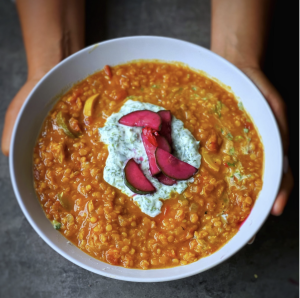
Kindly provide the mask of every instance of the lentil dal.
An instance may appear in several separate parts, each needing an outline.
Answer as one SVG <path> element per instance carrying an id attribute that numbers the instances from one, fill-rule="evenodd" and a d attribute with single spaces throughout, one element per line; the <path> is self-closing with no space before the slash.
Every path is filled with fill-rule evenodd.
<path id="1" fill-rule="evenodd" d="M 61 98 L 45 120 L 34 150 L 33 162 L 34 184 L 40 202 L 47 217 L 58 231 L 80 249 L 103 262 L 128 268 L 148 269 L 163 268 L 189 264 L 215 252 L 236 234 L 241 224 L 248 216 L 262 187 L 263 163 L 264 156 L 263 147 L 256 129 L 244 109 L 242 104 L 237 102 L 233 94 L 211 79 L 180 64 L 172 64 L 157 62 L 142 61 L 111 67 L 106 66 L 103 71 L 94 74 L 77 84 Z M 154 218 L 143 213 L 132 199 L 104 181 L 103 171 L 108 154 L 107 146 L 100 141 L 98 128 L 103 127 L 107 118 L 118 111 L 128 99 L 155 104 L 171 111 L 172 115 L 181 120 L 200 144 L 200 152 L 202 156 L 201 167 L 183 194 L 174 193 L 170 199 L 163 202 L 162 212 Z"/>

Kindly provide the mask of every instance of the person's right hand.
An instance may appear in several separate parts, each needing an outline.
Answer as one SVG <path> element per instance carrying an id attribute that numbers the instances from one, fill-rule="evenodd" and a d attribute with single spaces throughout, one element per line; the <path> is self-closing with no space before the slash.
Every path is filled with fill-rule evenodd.
<path id="1" fill-rule="evenodd" d="M 28 77 L 26 82 L 13 99 L 8 108 L 6 113 L 1 145 L 3 154 L 8 156 L 12 131 L 18 114 L 25 100 L 36 84 L 44 75 L 65 58 L 69 56 L 83 48 L 85 43 L 85 12 L 85 0 L 79 0 L 76 1 L 68 0 L 63 1 L 59 0 L 43 1 L 29 0 L 16 0 L 16 5 L 20 20 L 26 53 L 28 70 Z"/>
<path id="2" fill-rule="evenodd" d="M 32 79 L 28 79 L 19 91 L 15 96 L 11 102 L 6 112 L 5 119 L 4 127 L 2 137 L 2 141 L 1 145 L 3 154 L 7 156 L 8 156 L 9 152 L 10 143 L 12 132 L 16 119 L 21 108 L 25 100 L 31 91 L 37 83 L 39 80 L 39 78 L 36 78 Z"/>

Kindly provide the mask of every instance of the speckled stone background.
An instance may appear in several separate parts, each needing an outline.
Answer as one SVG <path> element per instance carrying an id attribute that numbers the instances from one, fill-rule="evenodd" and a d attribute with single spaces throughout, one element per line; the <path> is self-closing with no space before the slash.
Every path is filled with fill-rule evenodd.
<path id="1" fill-rule="evenodd" d="M 208 271 L 183 280 L 160 283 L 130 283 L 102 277 L 80 268 L 66 260 L 53 250 L 39 237 L 26 220 L 20 209 L 13 193 L 8 170 L 8 159 L 0 153 L 0 298 L 31 297 L 123 297 L 169 297 L 264 298 L 298 298 L 299 262 L 299 228 L 298 223 L 299 217 L 298 182 L 282 217 L 270 216 L 258 234 L 254 244 L 248 245 L 227 261 Z M 155 35 L 168 36 L 190 41 L 208 48 L 210 43 L 210 0 L 108 0 L 106 1 L 87 1 L 87 44 L 98 42 L 102 40 L 131 35 Z M 271 29 L 265 66 L 268 76 L 287 101 L 291 134 L 291 147 L 289 156 L 294 174 L 298 174 L 299 155 L 298 138 L 298 107 L 299 103 L 298 90 L 298 12 L 297 1 L 278 1 L 275 8 L 275 13 Z M 9 0 L 0 0 L 0 132 L 2 132 L 5 112 L 9 102 L 26 80 L 26 60 L 17 13 L 13 2 Z"/>

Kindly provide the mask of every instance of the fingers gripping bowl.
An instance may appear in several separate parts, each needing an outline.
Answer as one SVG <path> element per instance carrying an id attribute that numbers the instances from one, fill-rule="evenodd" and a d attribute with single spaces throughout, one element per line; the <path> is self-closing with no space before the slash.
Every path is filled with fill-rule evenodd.
<path id="1" fill-rule="evenodd" d="M 221 58 L 207 50 L 195 45 L 174 39 L 154 37 L 129 37 L 105 42 L 83 50 L 62 62 L 44 77 L 28 97 L 21 111 L 16 123 L 11 144 L 10 167 L 13 187 L 22 210 L 31 224 L 41 237 L 54 249 L 66 258 L 78 265 L 95 273 L 122 280 L 148 282 L 172 280 L 189 276 L 206 270 L 218 264 L 232 255 L 247 243 L 258 230 L 268 215 L 277 193 L 281 178 L 282 164 L 282 152 L 280 136 L 275 120 L 265 100 L 249 79 L 233 66 Z M 250 214 L 232 238 L 228 242 L 213 253 L 194 262 L 186 261 L 187 265 L 167 268 L 156 270 L 142 270 L 125 268 L 109 264 L 93 258 L 75 246 L 68 243 L 66 238 L 55 230 L 45 215 L 36 196 L 34 185 L 32 158 L 35 145 L 44 121 L 48 114 L 54 107 L 58 99 L 77 82 L 100 70 L 107 64 L 112 66 L 126 63 L 138 59 L 157 59 L 167 62 L 177 61 L 187 64 L 190 68 L 202 70 L 212 79 L 231 87 L 234 94 L 242 104 L 255 125 L 263 143 L 264 167 L 262 174 L 263 185 Z M 226 106 L 226 99 L 224 107 L 217 103 L 212 108 L 212 113 L 216 119 Z M 190 95 L 197 94 L 201 97 L 201 90 L 192 90 Z M 156 102 L 155 104 L 167 110 L 163 103 Z M 151 259 L 157 259 L 152 254 L 147 262 L 151 265 Z M 201 157 L 201 164 L 204 168 L 206 161 Z M 200 147 L 204 148 L 205 143 L 200 140 Z M 139 252 L 139 258 L 144 257 L 143 252 Z M 94 101 L 86 98 L 91 106 Z M 183 120 L 183 115 L 174 115 Z M 218 133 L 222 139 L 222 133 L 220 129 Z M 196 175 L 201 174 L 201 166 Z M 198 102 L 195 96 L 191 101 Z M 158 88 L 153 87 L 155 95 Z M 234 155 L 227 154 L 233 159 Z M 176 256 L 180 262 L 180 255 Z M 147 250 L 146 254 L 153 253 Z M 208 210 L 199 208 L 204 212 Z M 224 104 L 223 99 L 219 102 Z"/>

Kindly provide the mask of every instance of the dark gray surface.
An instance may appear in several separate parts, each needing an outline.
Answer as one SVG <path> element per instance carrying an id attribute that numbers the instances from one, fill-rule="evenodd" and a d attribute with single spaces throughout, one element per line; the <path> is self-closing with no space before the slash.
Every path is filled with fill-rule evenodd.
<path id="1" fill-rule="evenodd" d="M 278 297 L 293 298 L 298 297 L 298 251 L 299 243 L 298 212 L 299 206 L 297 189 L 293 194 L 283 215 L 278 218 L 270 216 L 259 233 L 254 244 L 246 246 L 234 256 L 219 266 L 196 276 L 173 282 L 143 284 L 124 282 L 101 277 L 78 267 L 66 260 L 50 248 L 33 230 L 22 213 L 13 194 L 8 169 L 8 159 L 0 153 L 0 297 L 130 297 L 201 297 L 239 298 Z M 189 1 L 174 0 L 158 1 L 135 0 L 135 1 L 114 0 L 95 4 L 87 1 L 89 15 L 86 26 L 88 30 L 87 43 L 92 43 L 104 39 L 141 34 L 161 35 L 179 38 L 209 47 L 210 21 L 210 2 L 197 0 Z M 16 11 L 13 3 L 8 0 L 1 0 L 0 5 L 0 130 L 2 133 L 5 111 L 10 101 L 26 79 L 26 60 Z M 279 13 L 272 30 L 268 58 L 266 64 L 268 73 L 278 89 L 282 92 L 288 103 L 290 123 L 295 116 L 292 112 L 298 99 L 298 81 L 285 75 L 293 70 L 297 71 L 297 44 L 292 45 L 296 51 L 287 50 L 281 45 L 290 43 L 286 36 L 286 31 L 291 30 L 292 20 L 290 13 L 292 9 L 285 6 L 278 9 Z M 298 129 L 293 124 L 291 128 L 291 143 L 290 158 L 294 172 L 298 173 Z M 283 20 L 284 12 L 288 17 Z"/>

